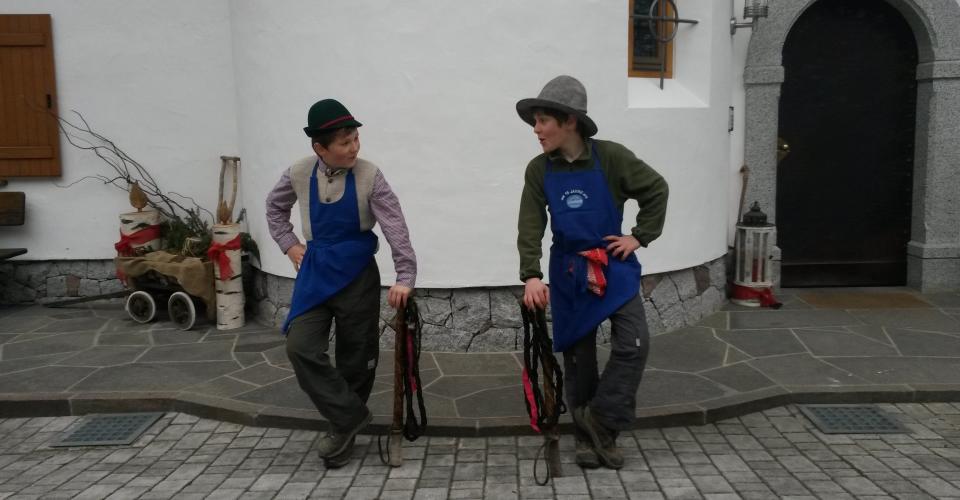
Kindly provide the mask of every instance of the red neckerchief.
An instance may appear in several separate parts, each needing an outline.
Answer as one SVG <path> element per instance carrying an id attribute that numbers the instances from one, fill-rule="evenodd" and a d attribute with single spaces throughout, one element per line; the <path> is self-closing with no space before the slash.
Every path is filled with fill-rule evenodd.
<path id="1" fill-rule="evenodd" d="M 605 293 L 607 282 L 604 273 L 603 268 L 608 265 L 608 256 L 605 249 L 601 248 L 595 248 L 579 252 L 577 253 L 587 259 L 587 285 L 589 290 L 597 295 L 602 297 Z"/>

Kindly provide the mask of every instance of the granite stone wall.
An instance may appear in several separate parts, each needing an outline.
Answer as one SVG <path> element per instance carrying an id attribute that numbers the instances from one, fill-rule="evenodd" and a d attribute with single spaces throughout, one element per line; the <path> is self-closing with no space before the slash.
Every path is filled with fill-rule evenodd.
<path id="1" fill-rule="evenodd" d="M 116 269 L 112 260 L 33 261 L 18 261 L 0 262 L 0 304 L 4 305 L 32 303 L 93 296 L 121 291 L 124 287 L 116 277 Z"/>
<path id="2" fill-rule="evenodd" d="M 441 289 L 418 289 L 416 297 L 423 323 L 423 349 L 434 351 L 459 351 L 482 352 L 522 350 L 522 327 L 518 299 L 522 294 L 522 286 L 509 287 Z M 721 257 L 705 264 L 684 270 L 644 276 L 642 290 L 648 326 L 653 335 L 676 329 L 696 322 L 719 309 L 725 303 L 727 278 L 725 258 Z M 278 326 L 282 324 L 289 311 L 289 301 L 292 294 L 294 280 L 265 273 L 258 273 L 253 280 L 256 320 L 264 324 Z M 389 325 L 395 312 L 386 304 L 386 288 L 381 293 L 381 346 L 392 347 L 393 332 Z M 603 323 L 598 336 L 598 343 L 607 343 L 609 339 L 609 323 Z"/>
<path id="3" fill-rule="evenodd" d="M 522 286 L 488 288 L 418 289 L 416 297 L 424 327 L 423 349 L 432 351 L 491 352 L 518 350 L 522 348 L 522 328 L 518 299 L 522 294 Z M 10 261 L 0 264 L 0 305 L 26 304 L 100 295 L 122 290 L 123 286 L 117 278 L 113 260 L 89 260 L 85 261 Z M 726 272 L 725 257 L 701 265 L 679 271 L 643 276 L 642 288 L 647 321 L 652 336 L 694 323 L 717 310 L 726 300 Z M 249 320 L 272 326 L 281 326 L 288 313 L 294 280 L 261 272 L 250 266 L 244 266 Z M 385 287 L 381 292 L 381 311 L 380 315 L 381 345 L 392 348 L 393 332 L 389 325 L 395 312 L 387 305 Z M 599 330 L 598 343 L 609 343 L 609 323 L 604 323 Z"/>

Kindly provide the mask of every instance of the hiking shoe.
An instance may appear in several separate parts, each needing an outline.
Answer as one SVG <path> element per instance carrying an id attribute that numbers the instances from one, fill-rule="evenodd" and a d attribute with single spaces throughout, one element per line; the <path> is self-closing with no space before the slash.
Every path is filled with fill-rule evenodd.
<path id="1" fill-rule="evenodd" d="M 590 439 L 594 451 L 602 464 L 607 467 L 613 469 L 619 469 L 623 467 L 624 463 L 624 458 L 621 452 L 616 445 L 616 436 L 615 432 L 605 427 L 595 419 L 589 407 L 584 407 L 574 409 L 574 421 L 577 427 L 585 433 Z"/>
<path id="2" fill-rule="evenodd" d="M 576 429 L 575 432 L 575 461 L 578 466 L 585 469 L 595 469 L 601 466 L 599 459 L 596 453 L 592 448 L 592 444 L 589 438 L 582 435 L 583 433 Z"/>
<path id="3" fill-rule="evenodd" d="M 358 422 L 355 426 L 349 429 L 340 431 L 334 430 L 328 431 L 325 435 L 321 436 L 318 442 L 318 452 L 321 458 L 326 458 L 335 457 L 340 455 L 349 448 L 357 434 L 371 422 L 372 418 L 372 413 L 366 408 L 364 408 L 365 414 Z"/>
<path id="4" fill-rule="evenodd" d="M 330 457 L 323 457 L 323 462 L 326 469 L 335 469 L 343 467 L 349 463 L 352 457 L 353 449 L 355 442 L 355 437 L 350 440 L 348 445 L 344 451 L 338 455 Z"/>

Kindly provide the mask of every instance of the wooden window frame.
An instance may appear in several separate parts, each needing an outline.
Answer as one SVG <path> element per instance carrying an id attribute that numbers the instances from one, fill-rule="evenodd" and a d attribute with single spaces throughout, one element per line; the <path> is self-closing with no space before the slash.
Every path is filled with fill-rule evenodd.
<path id="1" fill-rule="evenodd" d="M 660 78 L 660 72 L 658 69 L 654 70 L 640 70 L 634 69 L 634 26 L 636 22 L 641 22 L 645 23 L 648 21 L 642 20 L 635 20 L 631 17 L 634 11 L 635 0 L 629 0 L 628 13 L 628 23 L 627 27 L 628 35 L 628 77 L 647 78 Z M 673 76 L 674 56 L 674 41 L 672 40 L 666 44 L 665 51 L 665 60 L 663 77 L 670 80 Z M 659 4 L 660 15 L 672 15 L 672 10 L 667 1 L 661 1 Z M 659 31 L 662 35 L 665 24 L 661 22 Z"/>
<path id="2" fill-rule="evenodd" d="M 50 14 L 0 14 L 0 56 L 15 69 L 1 76 L 0 116 L 13 117 L 0 122 L 0 178 L 21 177 L 59 177 L 61 173 L 61 163 L 56 86 L 52 34 L 52 20 Z"/>

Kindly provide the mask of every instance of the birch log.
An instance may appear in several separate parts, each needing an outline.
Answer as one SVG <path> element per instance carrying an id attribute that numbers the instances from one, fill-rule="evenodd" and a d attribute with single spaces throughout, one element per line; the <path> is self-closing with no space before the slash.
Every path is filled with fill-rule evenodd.
<path id="1" fill-rule="evenodd" d="M 160 216 L 159 212 L 152 210 L 145 210 L 145 211 L 120 214 L 120 231 L 123 236 L 128 237 L 144 229 L 160 224 Z M 134 254 L 139 249 L 143 249 L 144 253 L 161 249 L 161 239 L 158 232 L 158 237 L 141 243 L 132 242 L 131 246 Z"/>
<path id="2" fill-rule="evenodd" d="M 230 275 L 221 277 L 221 268 L 218 262 L 214 261 L 214 268 L 216 288 L 217 316 L 217 330 L 228 330 L 241 327 L 245 324 L 244 311 L 244 297 L 241 270 L 241 253 L 239 249 L 229 250 L 223 251 L 229 260 Z M 222 225 L 218 224 L 213 226 L 213 244 L 225 245 L 240 236 L 240 226 L 236 224 L 230 224 Z"/>

